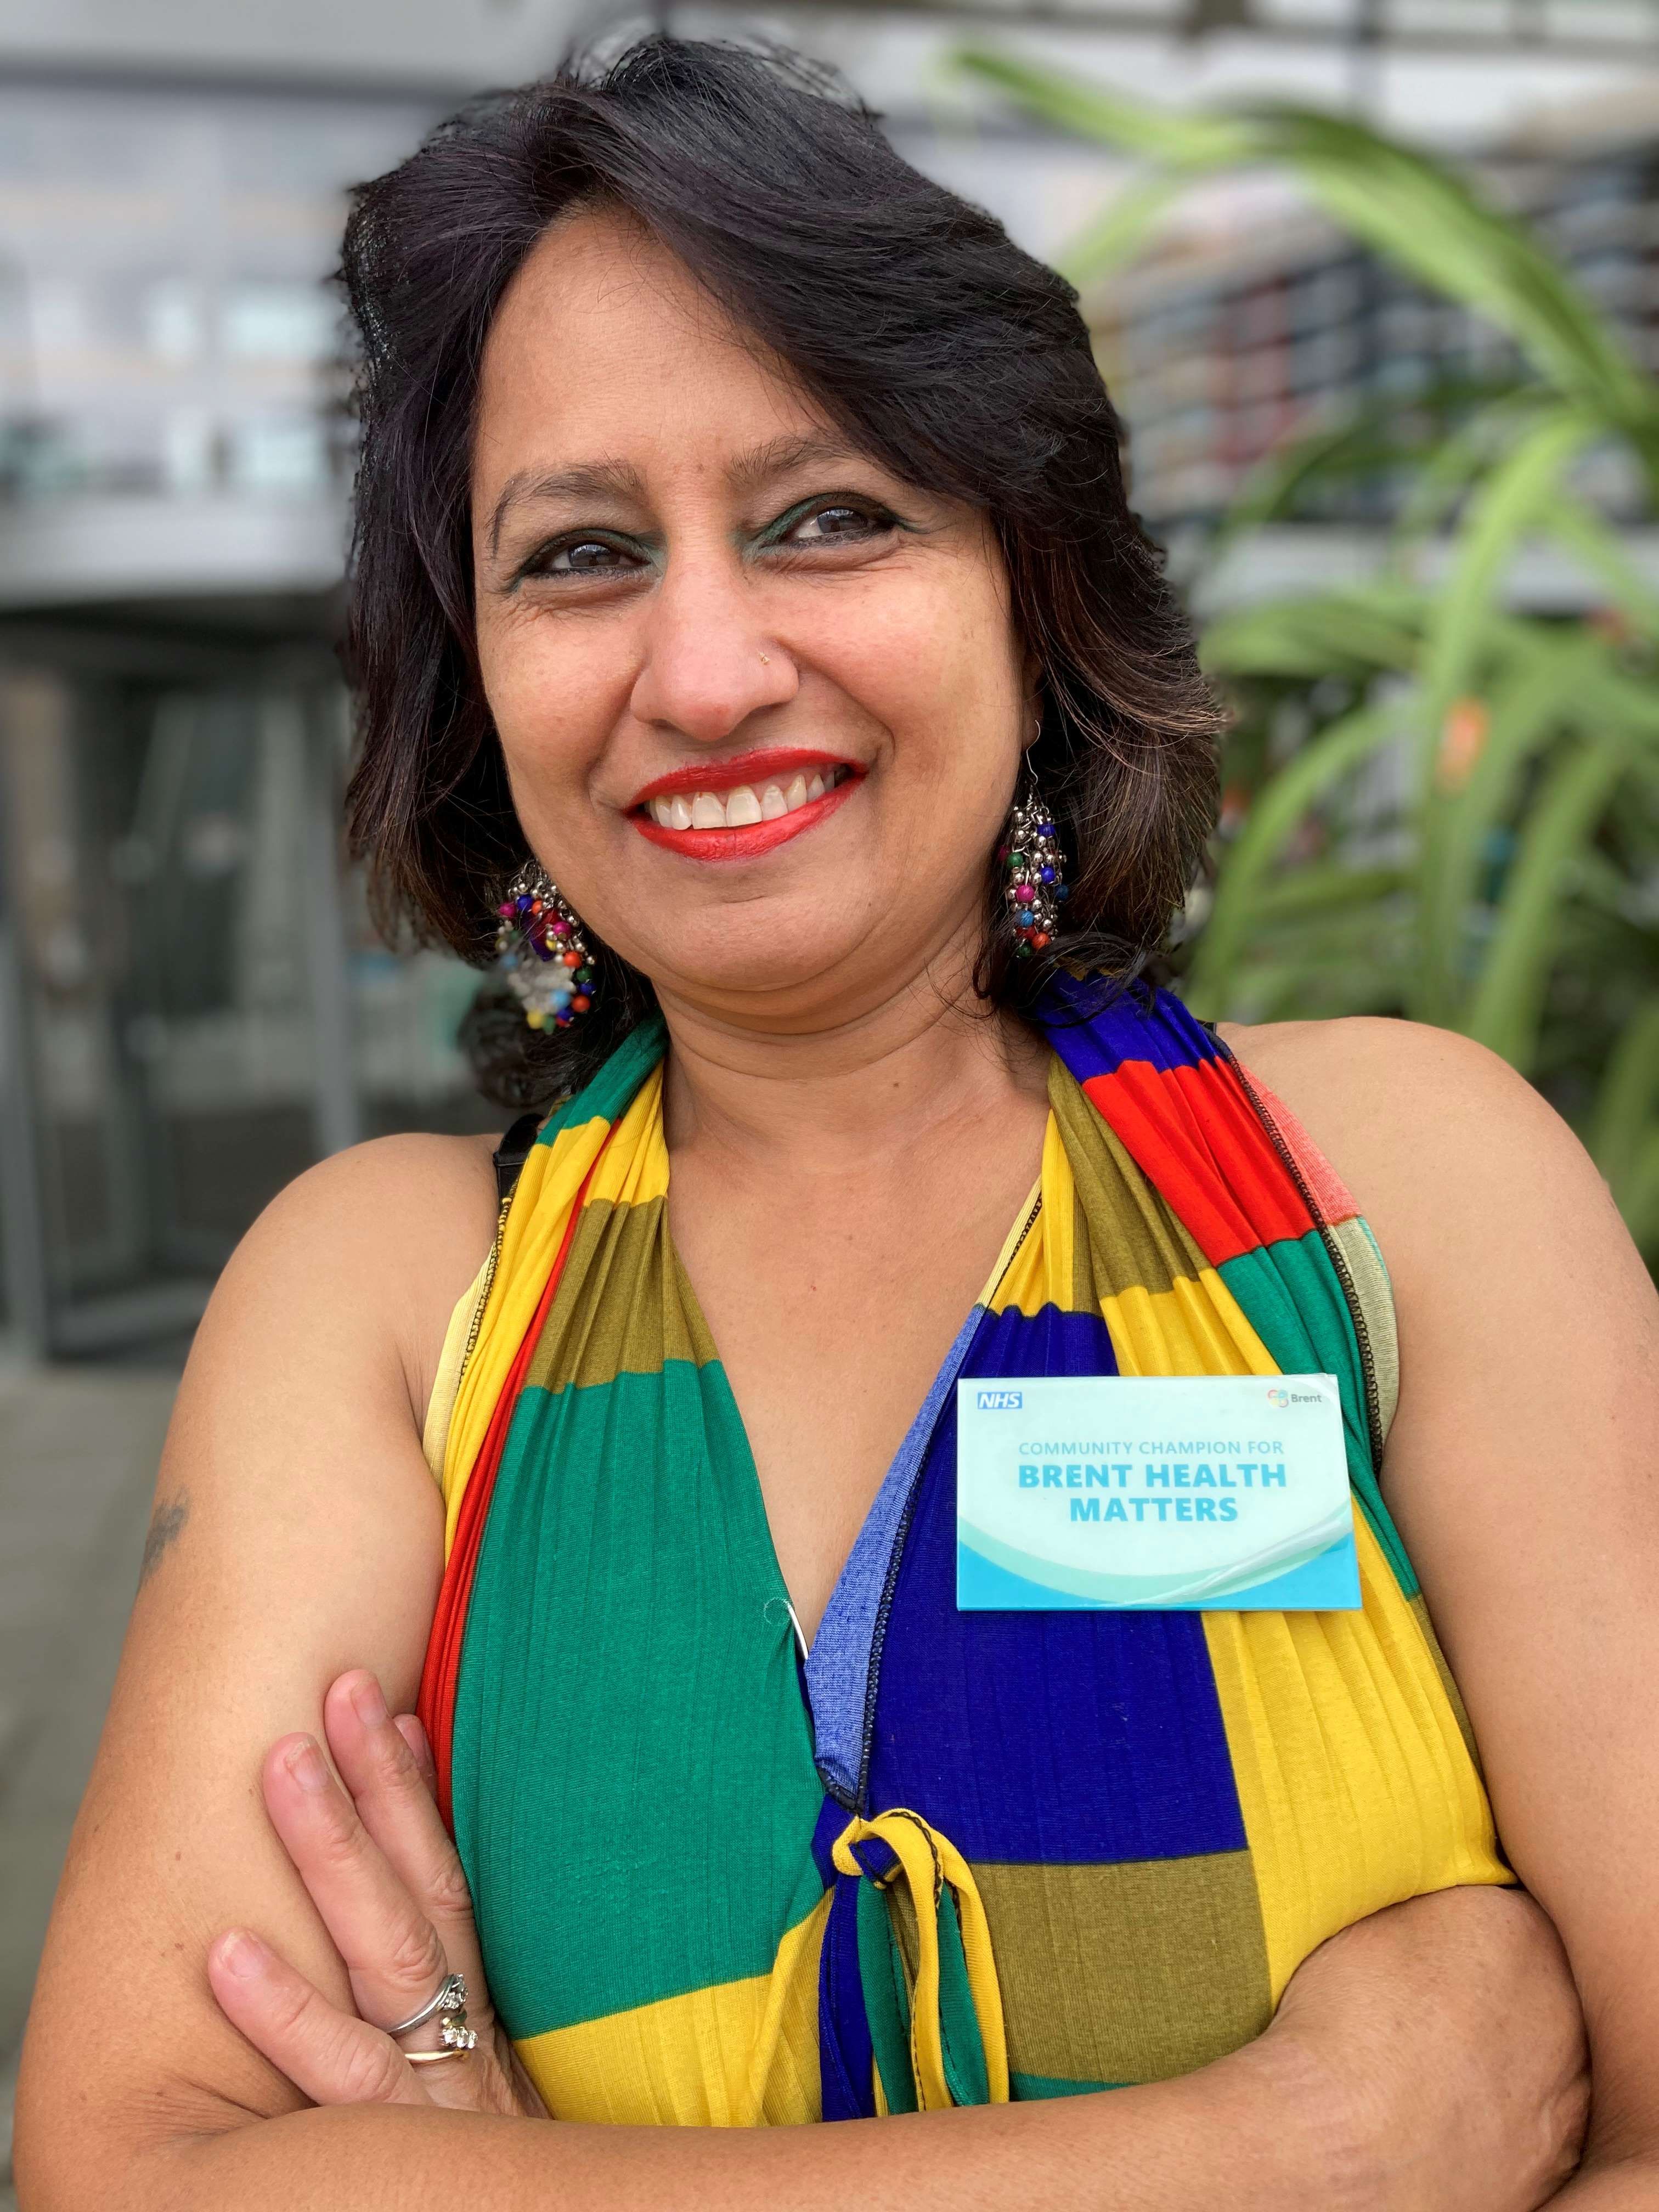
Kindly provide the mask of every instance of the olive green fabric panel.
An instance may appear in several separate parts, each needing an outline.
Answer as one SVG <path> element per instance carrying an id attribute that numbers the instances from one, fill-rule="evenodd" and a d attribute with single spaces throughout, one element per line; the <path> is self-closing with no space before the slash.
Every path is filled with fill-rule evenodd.
<path id="1" fill-rule="evenodd" d="M 1103 1299 L 1136 1288 L 1154 1295 L 1167 1293 L 1177 1279 L 1194 1280 L 1209 1268 L 1202 1252 L 1057 1056 L 1049 1063 L 1049 1100 L 1073 1171 L 1078 1213 L 1085 1228 L 1077 1236 L 1074 1249 L 1074 1311 L 1098 1311 Z"/>
<path id="2" fill-rule="evenodd" d="M 1401 1375 L 1397 1322 L 1391 1282 L 1376 1241 L 1364 1218 L 1353 1216 L 1331 1225 L 1330 1231 L 1347 1265 L 1365 1328 L 1377 1392 L 1380 1430 L 1386 1441 L 1397 1407 Z"/>
<path id="3" fill-rule="evenodd" d="M 582 1209 L 559 1290 L 532 1358 L 526 1382 L 550 1389 L 567 1376 L 578 1389 L 601 1386 L 620 1373 L 653 1373 L 668 1358 L 707 1365 L 717 1357 L 705 1323 L 684 1285 L 683 1272 L 666 1231 L 665 1201 L 659 1198 L 635 1206 L 591 1200 Z"/>
<path id="4" fill-rule="evenodd" d="M 1272 2015 L 1268 1966 L 1255 1881 L 1248 1851 L 1112 1864 L 976 1864 L 973 1872 L 986 1908 L 1001 1988 L 1011 2070 L 1021 2075 L 1094 2085 L 1160 2081 L 1194 2070 L 1255 2039 Z"/>

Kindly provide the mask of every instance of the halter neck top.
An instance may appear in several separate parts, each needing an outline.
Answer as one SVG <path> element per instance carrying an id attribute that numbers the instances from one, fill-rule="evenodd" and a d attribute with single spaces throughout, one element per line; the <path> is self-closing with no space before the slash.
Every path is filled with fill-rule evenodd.
<path id="1" fill-rule="evenodd" d="M 1260 2033 L 1295 1968 L 1332 1932 L 1395 1901 L 1455 1884 L 1508 1882 L 1463 1711 L 1376 1479 L 1395 1388 L 1393 1313 L 1382 1260 L 1352 1201 L 1296 1123 L 1170 996 L 1059 985 L 1044 1011 L 1054 1053 L 1042 1177 L 879 1490 L 803 1659 L 739 1413 L 667 1228 L 659 1023 L 639 1030 L 539 1133 L 479 1284 L 457 1310 L 426 1437 L 447 1500 L 447 1563 L 421 1695 L 498 2012 L 555 2117 L 624 2123 L 760 2124 L 1077 2093 L 1192 2071 Z M 955 1601 L 955 1390 L 959 1376 L 1333 1373 L 1340 1384 L 1364 1604 L 1360 1613 L 958 1612 Z"/>

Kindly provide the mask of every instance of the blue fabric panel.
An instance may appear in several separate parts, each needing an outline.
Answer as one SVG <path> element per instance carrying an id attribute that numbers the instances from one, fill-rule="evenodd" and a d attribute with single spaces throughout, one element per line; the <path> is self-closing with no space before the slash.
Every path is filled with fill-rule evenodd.
<path id="1" fill-rule="evenodd" d="M 1176 1613 L 959 1613 L 956 1607 L 955 1396 L 945 1407 L 921 1479 L 880 1653 L 865 1802 L 873 1809 L 908 1805 L 950 1837 L 969 1862 L 1110 1863 L 1243 1850 L 1247 1843 L 1200 1614 Z M 1115 1367 L 1103 1321 L 1046 1309 L 1038 1316 L 988 1316 L 963 1368 L 969 1376 L 1112 1373 Z"/>
<path id="2" fill-rule="evenodd" d="M 1163 1072 L 1222 1057 L 1217 1042 L 1177 999 L 1164 992 L 1152 997 L 1138 988 L 1121 994 L 1101 1007 L 1099 982 L 1085 985 L 1061 975 L 1050 984 L 1037 1012 L 1050 1044 L 1079 1083 L 1115 1072 L 1125 1061 L 1145 1062 Z"/>
<path id="3" fill-rule="evenodd" d="M 813 1725 L 814 1753 L 821 1778 L 850 1802 L 855 1797 L 866 1709 L 870 1659 L 881 1595 L 887 1583 L 894 1547 L 941 1407 L 951 1393 L 985 1310 L 975 1305 L 954 1342 L 875 1497 L 825 1607 L 805 1663 L 805 1674 Z"/>

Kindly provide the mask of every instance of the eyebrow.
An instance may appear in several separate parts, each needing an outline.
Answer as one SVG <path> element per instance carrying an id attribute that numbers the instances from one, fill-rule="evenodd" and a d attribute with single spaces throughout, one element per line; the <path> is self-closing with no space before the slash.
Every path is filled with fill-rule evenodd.
<path id="1" fill-rule="evenodd" d="M 637 471 L 622 460 L 605 460 L 550 472 L 520 471 L 507 480 L 492 510 L 489 543 L 492 559 L 498 551 L 501 531 L 507 515 L 515 505 L 568 498 L 638 497 L 642 489 Z"/>
<path id="2" fill-rule="evenodd" d="M 488 538 L 492 559 L 496 556 L 503 522 L 514 507 L 526 503 L 586 498 L 640 499 L 643 495 L 642 479 L 630 463 L 612 458 L 554 471 L 520 471 L 507 480 L 492 510 Z M 751 491 L 770 479 L 801 465 L 866 458 L 839 436 L 821 433 L 785 434 L 736 456 L 725 471 L 727 483 L 738 492 Z"/>

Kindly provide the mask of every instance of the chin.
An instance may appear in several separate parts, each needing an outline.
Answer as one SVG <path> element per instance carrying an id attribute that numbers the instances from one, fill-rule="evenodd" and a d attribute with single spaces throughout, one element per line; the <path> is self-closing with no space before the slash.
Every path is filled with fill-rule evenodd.
<path id="1" fill-rule="evenodd" d="M 669 989 L 698 1000 L 739 998 L 748 1000 L 799 993 L 821 997 L 828 986 L 838 995 L 871 957 L 871 928 L 864 915 L 780 916 L 769 901 L 729 907 L 723 915 L 701 916 L 674 940 L 672 956 L 655 966 Z"/>

